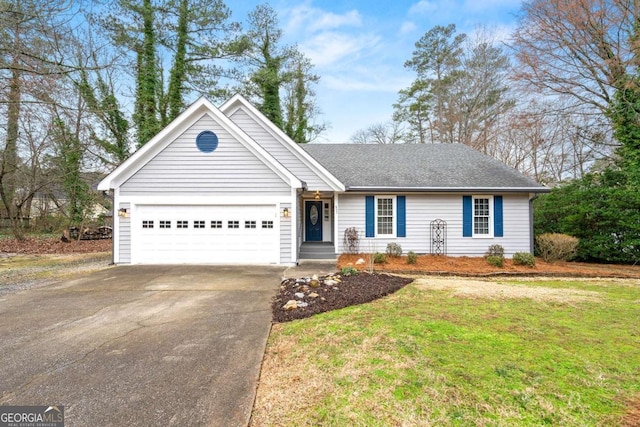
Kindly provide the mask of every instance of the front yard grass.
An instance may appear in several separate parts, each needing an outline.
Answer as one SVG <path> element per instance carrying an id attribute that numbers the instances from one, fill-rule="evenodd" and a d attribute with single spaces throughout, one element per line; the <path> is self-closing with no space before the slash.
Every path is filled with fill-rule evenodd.
<path id="1" fill-rule="evenodd" d="M 590 426 L 621 425 L 630 404 L 640 396 L 640 285 L 637 280 L 522 280 L 505 282 L 471 281 L 425 277 L 384 299 L 327 313 L 303 320 L 274 325 L 268 344 L 251 425 L 396 426 L 450 425 L 533 426 L 545 425 Z"/>

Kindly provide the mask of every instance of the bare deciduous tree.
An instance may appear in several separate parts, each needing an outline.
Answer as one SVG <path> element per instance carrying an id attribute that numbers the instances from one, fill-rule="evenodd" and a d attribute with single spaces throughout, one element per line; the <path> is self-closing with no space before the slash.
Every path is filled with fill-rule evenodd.
<path id="1" fill-rule="evenodd" d="M 553 0 L 534 0 L 523 3 L 519 25 L 514 34 L 512 46 L 519 64 L 515 75 L 538 90 L 571 97 L 577 104 L 590 105 L 605 113 L 611 102 L 613 95 L 623 82 L 630 69 L 634 68 L 634 30 L 640 14 L 640 6 L 638 2 L 627 0 L 579 0 L 575 1 Z"/>
<path id="2" fill-rule="evenodd" d="M 533 100 L 512 111 L 501 119 L 500 136 L 489 149 L 489 154 L 542 183 L 551 184 L 574 178 L 581 178 L 594 164 L 599 159 L 610 154 L 614 147 L 603 116 L 589 114 L 591 110 L 570 108 L 559 99 L 541 102 Z M 565 109 L 560 113 L 559 105 L 565 105 Z"/>
<path id="3" fill-rule="evenodd" d="M 0 164 L 0 200 L 3 206 L 2 214 L 10 219 L 14 235 L 18 238 L 23 238 L 22 219 L 25 198 L 20 197 L 24 183 L 19 181 L 20 171 L 24 164 L 20 152 L 26 144 L 20 133 L 21 120 L 24 124 L 25 105 L 52 102 L 51 92 L 47 90 L 51 81 L 75 71 L 75 67 L 66 61 L 65 40 L 71 33 L 70 21 L 74 11 L 72 2 L 62 0 L 42 2 L 32 0 L 18 1 L 5 1 L 0 1 L 0 77 L 3 81 L 2 87 L 9 88 L 0 92 L 0 104 L 6 114 L 6 130 L 2 147 L 2 156 Z"/>
<path id="4" fill-rule="evenodd" d="M 404 133 L 402 124 L 396 121 L 391 121 L 384 123 L 377 123 L 370 126 L 368 128 L 357 131 L 350 137 L 350 142 L 358 144 L 393 144 L 405 142 L 403 138 Z"/>

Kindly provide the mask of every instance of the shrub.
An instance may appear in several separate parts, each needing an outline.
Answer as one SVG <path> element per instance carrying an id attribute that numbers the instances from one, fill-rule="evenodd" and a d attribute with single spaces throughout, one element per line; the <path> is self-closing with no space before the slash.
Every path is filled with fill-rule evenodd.
<path id="1" fill-rule="evenodd" d="M 386 255 L 383 253 L 378 252 L 374 254 L 374 263 L 380 264 L 381 263 L 386 263 Z"/>
<path id="2" fill-rule="evenodd" d="M 357 269 L 351 266 L 347 266 L 349 267 L 343 267 L 340 272 L 341 275 L 346 276 L 355 276 L 359 273 Z"/>
<path id="3" fill-rule="evenodd" d="M 514 265 L 523 265 L 531 267 L 535 267 L 535 259 L 533 255 L 529 253 L 525 252 L 517 252 L 513 254 L 512 260 Z"/>
<path id="4" fill-rule="evenodd" d="M 416 264 L 417 262 L 418 257 L 416 253 L 412 251 L 409 251 L 407 255 L 407 264 Z"/>
<path id="5" fill-rule="evenodd" d="M 640 222 L 640 192 L 636 183 L 638 178 L 628 171 L 614 168 L 605 170 L 597 174 L 588 174 L 582 178 L 554 187 L 551 193 L 541 195 L 534 202 L 534 224 L 536 236 L 546 233 L 561 233 L 576 237 L 580 240 L 575 258 L 582 261 L 633 264 L 640 261 L 640 234 L 637 229 Z"/>
<path id="6" fill-rule="evenodd" d="M 402 249 L 400 245 L 396 243 L 388 243 L 386 249 L 386 254 L 389 256 L 396 257 L 400 257 L 402 254 Z"/>
<path id="7" fill-rule="evenodd" d="M 498 244 L 492 244 L 494 245 L 490 245 L 485 255 L 487 257 L 491 256 L 504 258 L 504 249 L 502 245 Z"/>
<path id="8" fill-rule="evenodd" d="M 579 243 L 579 239 L 568 235 L 557 233 L 547 233 L 537 236 L 536 239 L 537 246 L 541 257 L 547 262 L 560 261 L 568 261 L 576 255 Z"/>
<path id="9" fill-rule="evenodd" d="M 486 257 L 486 259 L 489 264 L 496 267 L 503 267 L 504 263 L 504 258 L 500 256 L 491 255 Z"/>
<path id="10" fill-rule="evenodd" d="M 349 253 L 354 254 L 359 252 L 359 248 L 360 238 L 359 233 L 356 227 L 350 227 L 345 229 L 344 234 L 343 241 L 343 245 L 345 252 Z"/>

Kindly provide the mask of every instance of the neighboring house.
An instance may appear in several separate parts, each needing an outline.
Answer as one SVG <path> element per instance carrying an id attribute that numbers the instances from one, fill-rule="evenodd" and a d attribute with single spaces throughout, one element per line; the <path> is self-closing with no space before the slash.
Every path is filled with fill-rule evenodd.
<path id="1" fill-rule="evenodd" d="M 248 263 L 294 264 L 303 258 L 332 257 L 343 252 L 343 239 L 346 229 L 354 227 L 360 232 L 360 252 L 384 252 L 388 243 L 399 243 L 404 252 L 439 253 L 455 256 L 482 256 L 491 244 L 502 244 L 508 257 L 518 251 L 532 251 L 532 199 L 549 190 L 511 168 L 464 145 L 418 144 L 394 145 L 296 144 L 241 96 L 237 95 L 218 108 L 202 97 L 101 182 L 97 189 L 114 191 L 114 262 L 120 264 L 197 264 Z"/>

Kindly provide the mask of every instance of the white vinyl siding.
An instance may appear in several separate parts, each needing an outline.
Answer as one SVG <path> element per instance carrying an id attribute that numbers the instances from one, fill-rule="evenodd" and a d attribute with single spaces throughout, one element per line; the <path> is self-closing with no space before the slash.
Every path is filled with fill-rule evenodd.
<path id="1" fill-rule="evenodd" d="M 288 218 L 280 217 L 280 244 L 279 248 L 280 252 L 280 263 L 285 264 L 291 263 L 292 254 L 291 253 L 291 235 L 292 231 L 291 229 L 293 218 L 289 217 Z M 287 207 L 291 212 L 291 204 L 284 204 L 284 203 L 280 205 L 280 211 Z"/>
<path id="2" fill-rule="evenodd" d="M 313 190 L 328 191 L 332 190 L 326 183 L 289 148 L 284 145 L 280 140 L 276 138 L 264 127 L 255 121 L 242 109 L 238 109 L 230 116 L 231 120 L 244 130 L 247 134 L 267 151 L 283 165 L 288 170 L 299 179 L 306 182 L 308 188 Z"/>
<path id="3" fill-rule="evenodd" d="M 120 189 L 120 196 L 143 195 L 181 195 L 234 195 L 246 193 L 248 197 L 254 194 L 289 196 L 291 191 L 288 184 L 258 158 L 214 121 L 210 116 L 205 115 L 173 141 L 124 183 Z M 210 153 L 204 153 L 198 150 L 195 143 L 197 135 L 204 130 L 210 130 L 216 133 L 219 139 L 218 149 Z"/>
<path id="4" fill-rule="evenodd" d="M 430 222 L 436 219 L 441 219 L 447 222 L 447 256 L 483 256 L 490 244 L 501 244 L 505 249 L 505 255 L 510 257 L 515 252 L 530 252 L 530 244 L 529 199 L 527 194 L 503 194 L 503 221 L 504 237 L 472 239 L 462 237 L 462 194 L 406 194 L 406 237 L 377 238 L 365 238 L 365 194 L 338 194 L 339 208 L 336 245 L 338 252 L 343 252 L 342 242 L 345 228 L 356 227 L 360 233 L 360 251 L 364 253 L 371 252 L 384 252 L 388 243 L 399 243 L 405 255 L 410 250 L 421 254 L 430 253 Z"/>
<path id="5" fill-rule="evenodd" d="M 118 263 L 122 263 L 126 264 L 131 262 L 131 220 L 130 216 L 124 217 L 118 216 L 117 213 L 113 219 L 119 221 L 118 234 L 118 241 L 119 245 L 118 250 Z M 120 203 L 117 210 L 115 209 L 116 213 L 120 209 L 126 209 L 130 214 L 131 210 L 131 207 L 129 203 Z"/>

